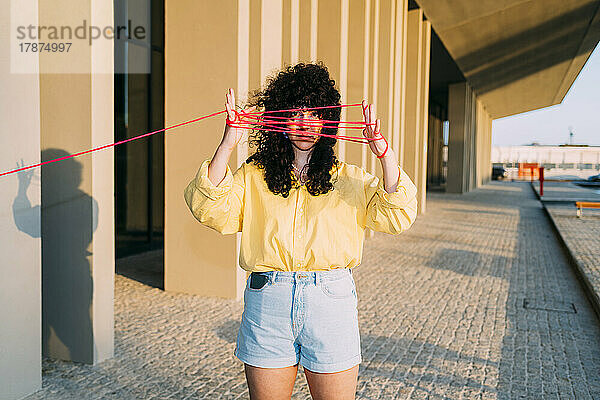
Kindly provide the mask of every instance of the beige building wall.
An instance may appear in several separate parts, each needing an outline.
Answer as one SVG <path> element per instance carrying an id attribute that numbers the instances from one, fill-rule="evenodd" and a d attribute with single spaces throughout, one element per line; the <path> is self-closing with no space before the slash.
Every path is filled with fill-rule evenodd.
<path id="1" fill-rule="evenodd" d="M 369 23 L 367 10 L 369 5 L 369 1 L 359 2 L 350 0 L 349 5 L 348 24 L 351 29 L 348 29 L 348 42 L 352 44 L 347 46 L 347 92 L 345 95 L 346 103 L 361 103 L 363 99 L 368 99 L 368 83 L 369 59 L 367 55 L 369 51 L 369 36 L 367 30 Z M 366 162 L 366 145 L 351 142 L 345 143 L 344 160 L 346 162 L 364 167 Z M 349 107 L 346 111 L 346 121 L 363 121 L 362 112 L 360 107 Z M 340 130 L 341 134 L 362 137 L 362 131 L 357 129 L 351 129 L 347 130 Z"/>
<path id="2" fill-rule="evenodd" d="M 268 44 L 260 41 L 263 29 L 261 22 L 265 16 L 262 2 L 247 1 L 201 2 L 191 0 L 165 3 L 165 125 L 169 126 L 192 119 L 203 109 L 203 114 L 225 110 L 225 96 L 228 87 L 234 88 L 237 105 L 242 105 L 250 88 L 255 87 L 261 73 L 271 67 L 260 60 L 268 53 Z M 199 223 L 190 213 L 183 196 L 184 188 L 195 175 L 202 161 L 212 157 L 222 138 L 225 125 L 225 114 L 178 128 L 177 135 L 165 135 L 165 290 L 219 297 L 241 299 L 246 274 L 238 265 L 239 234 L 223 235 Z M 241 143 L 237 152 L 233 153 L 228 164 L 234 172 L 246 158 L 247 148 Z M 279 21 L 283 11 L 279 6 Z M 189 43 L 195 43 L 191 52 Z M 278 61 L 282 61 L 280 49 Z M 275 57 L 268 57 L 272 63 Z"/>
<path id="3" fill-rule="evenodd" d="M 316 28 L 303 26 L 302 21 L 316 22 L 316 8 L 303 2 L 275 0 L 252 1 L 242 0 L 218 3 L 187 1 L 167 3 L 165 27 L 166 47 L 165 101 L 166 125 L 193 118 L 199 109 L 220 111 L 224 109 L 226 89 L 230 87 L 235 89 L 237 105 L 242 106 L 249 93 L 263 85 L 267 76 L 271 76 L 282 67 L 285 60 L 297 59 L 316 51 Z M 191 215 L 183 199 L 183 190 L 195 174 L 202 160 L 213 156 L 223 134 L 225 115 L 182 128 L 179 134 L 165 137 L 166 177 L 165 214 L 165 289 L 175 291 L 242 300 L 247 273 L 238 266 L 240 235 L 223 235 L 200 224 Z M 234 172 L 248 156 L 247 137 L 230 159 L 230 167 Z M 194 41 L 199 47 L 193 53 L 189 52 L 189 41 Z M 190 30 L 188 26 L 197 26 L 197 30 Z"/>
<path id="4" fill-rule="evenodd" d="M 421 65 L 421 81 L 420 88 L 421 92 L 420 101 L 420 131 L 418 131 L 419 141 L 417 149 L 418 155 L 418 171 L 417 190 L 418 214 L 423 214 L 426 210 L 426 196 L 427 174 L 427 153 L 429 125 L 428 123 L 429 107 L 430 54 L 431 42 L 431 23 L 425 19 L 422 24 L 421 36 L 422 34 L 421 51 L 422 62 Z"/>
<path id="5" fill-rule="evenodd" d="M 112 147 L 101 151 L 45 165 L 41 170 L 42 181 L 41 200 L 42 271 L 42 350 L 44 355 L 55 358 L 95 364 L 113 356 L 114 348 L 114 193 L 113 170 L 114 160 Z M 78 61 L 87 66 L 87 72 L 78 74 L 40 74 L 41 157 L 44 161 L 72 154 L 113 142 L 114 138 L 113 47 L 111 41 L 97 40 L 87 50 L 78 54 Z M 41 25 L 72 25 L 84 19 L 97 26 L 108 26 L 114 23 L 112 3 L 82 2 L 73 0 L 63 0 L 51 3 L 40 3 L 39 16 Z M 50 53 L 42 53 L 40 57 L 40 70 L 60 68 L 59 61 Z M 69 13 L 56 14 L 56 9 L 72 11 Z"/>
<path id="6" fill-rule="evenodd" d="M 19 399 L 41 388 L 42 383 L 41 370 L 41 254 L 40 221 L 41 183 L 40 169 L 36 168 L 16 174 L 0 176 L 0 248 L 2 255 L 0 289 L 0 399 Z M 4 126 L 3 132 L 0 136 L 0 173 L 24 166 L 40 163 L 40 93 L 38 73 L 24 74 L 12 74 L 9 57 L 1 57 L 0 62 L 0 113 Z M 6 55 L 10 53 L 9 29 L 11 13 L 10 2 L 5 1 L 0 4 L 0 52 Z M 37 23 L 37 1 L 36 8 L 30 11 L 32 25 Z M 37 59 L 34 68 L 38 72 Z"/>
<path id="7" fill-rule="evenodd" d="M 425 212 L 426 208 L 427 156 L 429 95 L 430 44 L 431 32 L 431 24 L 425 20 L 422 9 L 414 9 L 407 12 L 407 33 L 406 38 L 407 46 L 405 100 L 405 105 L 403 160 L 402 166 L 417 186 L 418 214 Z"/>
<path id="8" fill-rule="evenodd" d="M 423 14 L 421 9 L 414 9 L 407 12 L 407 34 L 406 38 L 407 44 L 406 77 L 405 97 L 406 101 L 405 116 L 405 132 L 403 152 L 403 168 L 417 185 L 418 179 L 418 152 L 417 152 L 421 118 L 421 101 L 422 47 L 422 37 Z"/>
<path id="9" fill-rule="evenodd" d="M 407 63 L 408 43 L 410 39 L 407 33 L 408 1 L 372 0 L 365 2 L 365 57 L 364 77 L 366 98 L 370 103 L 374 103 L 377 116 L 381 122 L 382 133 L 397 156 L 400 165 L 404 166 L 405 124 L 405 114 L 408 67 Z M 358 164 L 373 174 L 382 177 L 383 173 L 380 162 L 365 144 L 361 149 L 363 164 Z M 366 234 L 367 238 L 373 237 L 374 232 L 367 228 Z"/>
<path id="10" fill-rule="evenodd" d="M 2 264 L 9 269 L 3 274 L 9 278 L 0 289 L 0 304 L 7 306 L 1 308 L 0 351 L 0 399 L 15 399 L 39 389 L 41 384 L 41 356 L 94 364 L 114 356 L 114 216 L 113 151 L 109 148 L 98 152 L 47 164 L 19 174 L 0 178 L 2 201 L 9 203 L 1 209 L 12 211 L 0 216 L 8 230 L 1 240 L 7 261 Z M 10 152 L 1 157 L 1 171 L 16 168 L 17 162 L 29 165 L 69 155 L 112 142 L 114 125 L 113 88 L 113 47 L 111 42 L 99 40 L 68 58 L 59 59 L 51 53 L 41 53 L 36 61 L 36 72 L 32 74 L 9 74 L 9 60 L 2 61 L 2 111 L 4 118 L 16 134 L 0 140 L 10 140 L 1 148 Z M 50 26 L 73 25 L 86 20 L 90 25 L 103 26 L 114 25 L 112 3 L 87 2 L 64 0 L 51 3 L 43 2 L 28 3 L 29 23 Z M 86 68 L 82 73 L 73 74 L 59 73 L 69 69 L 67 63 L 75 63 Z M 2 10 L 3 26 L 10 27 L 10 9 Z M 67 13 L 56 13 L 57 9 L 71 11 Z M 6 37 L 1 43 L 11 43 Z M 19 313 L 13 312 L 18 303 Z"/>
<path id="11" fill-rule="evenodd" d="M 374 78 L 373 95 L 369 98 L 369 102 L 374 103 L 377 117 L 380 119 L 381 131 L 388 142 L 388 146 L 393 145 L 393 125 L 392 125 L 394 85 L 394 54 L 395 32 L 394 28 L 395 16 L 395 0 L 375 0 L 377 11 L 377 33 L 375 37 L 376 59 L 374 66 L 376 74 Z M 380 160 L 369 150 L 369 158 L 372 164 L 371 172 L 376 174 L 377 176 L 382 177 L 383 173 Z"/>
<path id="12" fill-rule="evenodd" d="M 379 53 L 380 39 L 379 35 L 380 27 L 380 0 L 372 0 L 366 4 L 370 5 L 366 10 L 369 15 L 368 37 L 369 43 L 368 62 L 369 60 L 368 91 L 368 97 L 366 98 L 369 103 L 374 103 L 377 115 L 379 118 L 379 108 L 377 102 L 378 97 L 379 81 L 378 77 L 380 72 Z M 363 150 L 365 157 L 365 164 L 362 168 L 376 175 L 377 169 L 376 158 L 370 150 L 366 146 Z M 366 229 L 366 238 L 373 237 L 374 232 L 368 229 Z"/>
<path id="13" fill-rule="evenodd" d="M 393 82 L 393 102 L 391 140 L 390 144 L 396 153 L 400 164 L 403 165 L 404 158 L 405 126 L 406 87 L 407 31 L 408 0 L 399 0 L 394 2 L 395 6 L 394 31 L 394 48 L 393 71 L 394 75 Z"/>
<path id="14" fill-rule="evenodd" d="M 407 63 L 411 38 L 407 33 L 407 1 L 381 0 L 352 1 L 296 0 L 229 1 L 218 3 L 188 1 L 166 3 L 165 98 L 166 126 L 191 119 L 201 110 L 219 111 L 224 109 L 226 88 L 234 87 L 239 104 L 246 94 L 264 84 L 265 78 L 284 66 L 298 62 L 324 61 L 342 96 L 342 104 L 359 103 L 364 99 L 376 105 L 377 116 L 381 119 L 383 132 L 402 164 L 408 153 L 406 146 L 412 146 L 411 154 L 418 154 L 420 149 L 426 150 L 426 124 L 422 120 L 423 110 L 428 108 L 427 89 L 429 26 L 420 11 L 417 45 L 414 49 L 422 61 L 412 62 L 414 75 L 420 77 L 417 83 L 419 100 L 415 104 L 416 88 L 408 90 Z M 202 160 L 212 157 L 222 137 L 225 115 L 180 128 L 177 135 L 165 135 L 166 178 L 165 213 L 165 289 L 169 290 L 242 300 L 246 274 L 239 266 L 239 235 L 223 235 L 201 225 L 191 215 L 183 199 L 183 190 L 195 174 Z M 379 161 L 365 145 L 339 140 L 336 151 L 340 159 L 360 166 L 381 177 L 382 173 Z M 344 108 L 342 112 L 342 121 L 362 121 L 361 107 Z M 246 146 L 241 146 L 230 160 L 230 167 L 234 172 L 248 155 Z M 426 168 L 426 160 L 421 155 L 412 161 L 411 177 L 416 183 L 418 170 Z M 409 104 L 414 104 L 412 123 L 420 127 L 407 130 L 403 116 Z M 342 130 L 341 135 L 362 136 L 361 130 Z M 189 52 L 189 42 L 197 43 L 195 51 Z"/>
<path id="15" fill-rule="evenodd" d="M 341 103 L 346 104 L 347 91 L 348 51 L 348 26 L 349 0 L 333 1 L 325 1 L 323 0 L 318 2 L 317 27 L 316 33 L 317 43 L 316 59 L 323 61 L 329 72 L 331 79 L 335 79 L 336 85 L 341 95 Z M 348 145 L 345 141 L 338 141 L 335 146 L 334 150 L 340 159 L 344 161 L 345 151 Z M 347 113 L 347 107 L 341 107 L 341 119 L 345 121 Z"/>
<path id="16" fill-rule="evenodd" d="M 318 11 L 319 0 L 298 0 L 299 18 L 299 29 L 298 38 L 299 42 L 298 53 L 299 54 L 298 61 L 316 61 L 317 43 Z M 293 4 L 297 0 L 292 0 Z"/>
<path id="17" fill-rule="evenodd" d="M 299 0 L 283 0 L 282 5 L 282 65 L 294 64 L 298 61 L 299 43 Z"/>
<path id="18" fill-rule="evenodd" d="M 403 141 L 404 123 L 403 125 L 406 67 L 406 27 L 407 1 L 379 1 L 370 0 L 362 2 L 350 2 L 349 7 L 348 54 L 348 66 L 346 103 L 359 103 L 365 99 L 375 104 L 377 115 L 381 120 L 383 133 L 402 164 L 402 154 L 399 150 Z M 378 165 L 368 146 L 352 143 L 345 143 L 345 161 L 358 165 L 371 171 Z M 359 107 L 347 108 L 347 121 L 363 121 L 362 112 Z M 362 130 L 352 130 L 344 133 L 353 136 L 362 136 Z"/>

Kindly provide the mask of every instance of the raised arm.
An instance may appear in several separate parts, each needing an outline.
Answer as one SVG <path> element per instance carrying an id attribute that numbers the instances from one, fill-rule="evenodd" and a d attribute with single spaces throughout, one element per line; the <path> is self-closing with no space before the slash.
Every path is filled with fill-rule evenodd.
<path id="1" fill-rule="evenodd" d="M 365 226 L 377 231 L 393 234 L 398 234 L 406 230 L 414 223 L 417 213 L 417 201 L 416 197 L 417 189 L 415 185 L 408 175 L 400 166 L 396 155 L 380 132 L 380 120 L 375 118 L 375 111 L 373 107 L 363 100 L 363 115 L 366 125 L 362 133 L 365 137 L 373 139 L 368 142 L 371 150 L 381 162 L 383 173 L 383 179 L 378 178 L 364 171 L 363 177 L 366 205 L 365 214 Z"/>
<path id="2" fill-rule="evenodd" d="M 216 186 L 209 177 L 209 171 L 211 159 L 206 159 L 202 163 L 196 175 L 187 186 L 184 193 L 185 200 L 194 217 L 203 224 L 223 234 L 230 234 L 241 231 L 243 220 L 243 212 L 245 189 L 245 181 L 244 177 L 245 163 L 233 173 L 226 163 L 224 177 Z"/>
<path id="3" fill-rule="evenodd" d="M 369 173 L 365 172 L 365 197 L 367 203 L 365 213 L 365 226 L 376 231 L 392 234 L 399 234 L 409 228 L 414 223 L 417 213 L 416 187 L 410 178 L 400 166 L 396 164 L 395 168 L 398 170 L 399 178 L 394 191 L 390 192 L 386 192 L 384 181 Z"/>
<path id="4" fill-rule="evenodd" d="M 184 192 L 184 198 L 189 208 L 196 219 L 203 224 L 224 234 L 234 233 L 241 230 L 243 219 L 243 211 L 245 188 L 245 163 L 232 173 L 228 165 L 229 157 L 246 132 L 245 128 L 235 128 L 226 123 L 223 137 L 212 159 L 204 160 L 194 178 L 187 186 Z M 232 122 L 236 120 L 234 90 L 230 88 L 226 96 L 227 119 Z M 250 108 L 243 111 L 248 112 L 254 108 Z"/>

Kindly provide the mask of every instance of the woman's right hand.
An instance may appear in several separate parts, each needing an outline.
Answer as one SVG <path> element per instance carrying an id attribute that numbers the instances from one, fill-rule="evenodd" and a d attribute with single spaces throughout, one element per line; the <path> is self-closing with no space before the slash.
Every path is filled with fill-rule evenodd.
<path id="1" fill-rule="evenodd" d="M 245 127 L 234 127 L 226 123 L 222 143 L 222 144 L 231 150 L 236 147 L 245 133 L 250 130 Z M 249 122 L 242 122 L 236 113 L 234 92 L 232 88 L 229 88 L 226 98 L 227 120 L 230 123 L 241 124 L 245 125 Z M 253 111 L 257 108 L 255 106 L 243 109 L 244 113 Z"/>

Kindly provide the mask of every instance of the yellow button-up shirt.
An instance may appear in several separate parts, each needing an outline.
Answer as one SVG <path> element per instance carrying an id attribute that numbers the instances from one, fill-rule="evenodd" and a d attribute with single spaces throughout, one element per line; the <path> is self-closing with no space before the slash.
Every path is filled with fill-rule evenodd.
<path id="1" fill-rule="evenodd" d="M 252 163 L 244 163 L 233 173 L 227 164 L 225 178 L 215 186 L 208 177 L 208 166 L 211 160 L 206 158 L 202 163 L 195 177 L 186 188 L 184 193 L 185 201 L 196 219 L 203 224 L 223 234 L 241 233 L 240 266 L 247 271 L 258 272 L 274 270 L 283 271 L 295 271 L 328 270 L 338 268 L 353 268 L 361 263 L 365 228 L 392 234 L 399 234 L 413 225 L 417 212 L 416 187 L 405 171 L 399 166 L 399 181 L 395 192 L 387 194 L 382 180 L 359 167 L 340 161 L 340 167 L 331 169 L 334 190 L 318 196 L 311 195 L 304 185 L 300 185 L 292 173 L 293 186 L 288 197 L 272 194 L 263 177 L 263 171 Z"/>

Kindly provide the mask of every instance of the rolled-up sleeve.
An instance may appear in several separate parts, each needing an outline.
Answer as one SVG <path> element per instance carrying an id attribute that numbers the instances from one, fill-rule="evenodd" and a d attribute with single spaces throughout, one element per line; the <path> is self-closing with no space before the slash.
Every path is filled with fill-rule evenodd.
<path id="1" fill-rule="evenodd" d="M 399 165 L 399 178 L 397 188 L 395 192 L 389 193 L 385 190 L 384 180 L 366 172 L 364 181 L 365 185 L 366 211 L 366 222 L 365 226 L 376 231 L 392 234 L 399 234 L 407 229 L 414 223 L 417 213 L 417 188 L 406 172 Z"/>
<path id="2" fill-rule="evenodd" d="M 196 175 L 187 186 L 184 192 L 184 197 L 187 204 L 194 217 L 203 224 L 223 234 L 230 234 L 241 231 L 243 220 L 243 211 L 245 187 L 244 162 L 233 174 L 228 164 L 226 168 L 226 175 L 218 185 L 214 185 L 208 175 L 208 168 L 211 158 L 203 161 Z"/>

